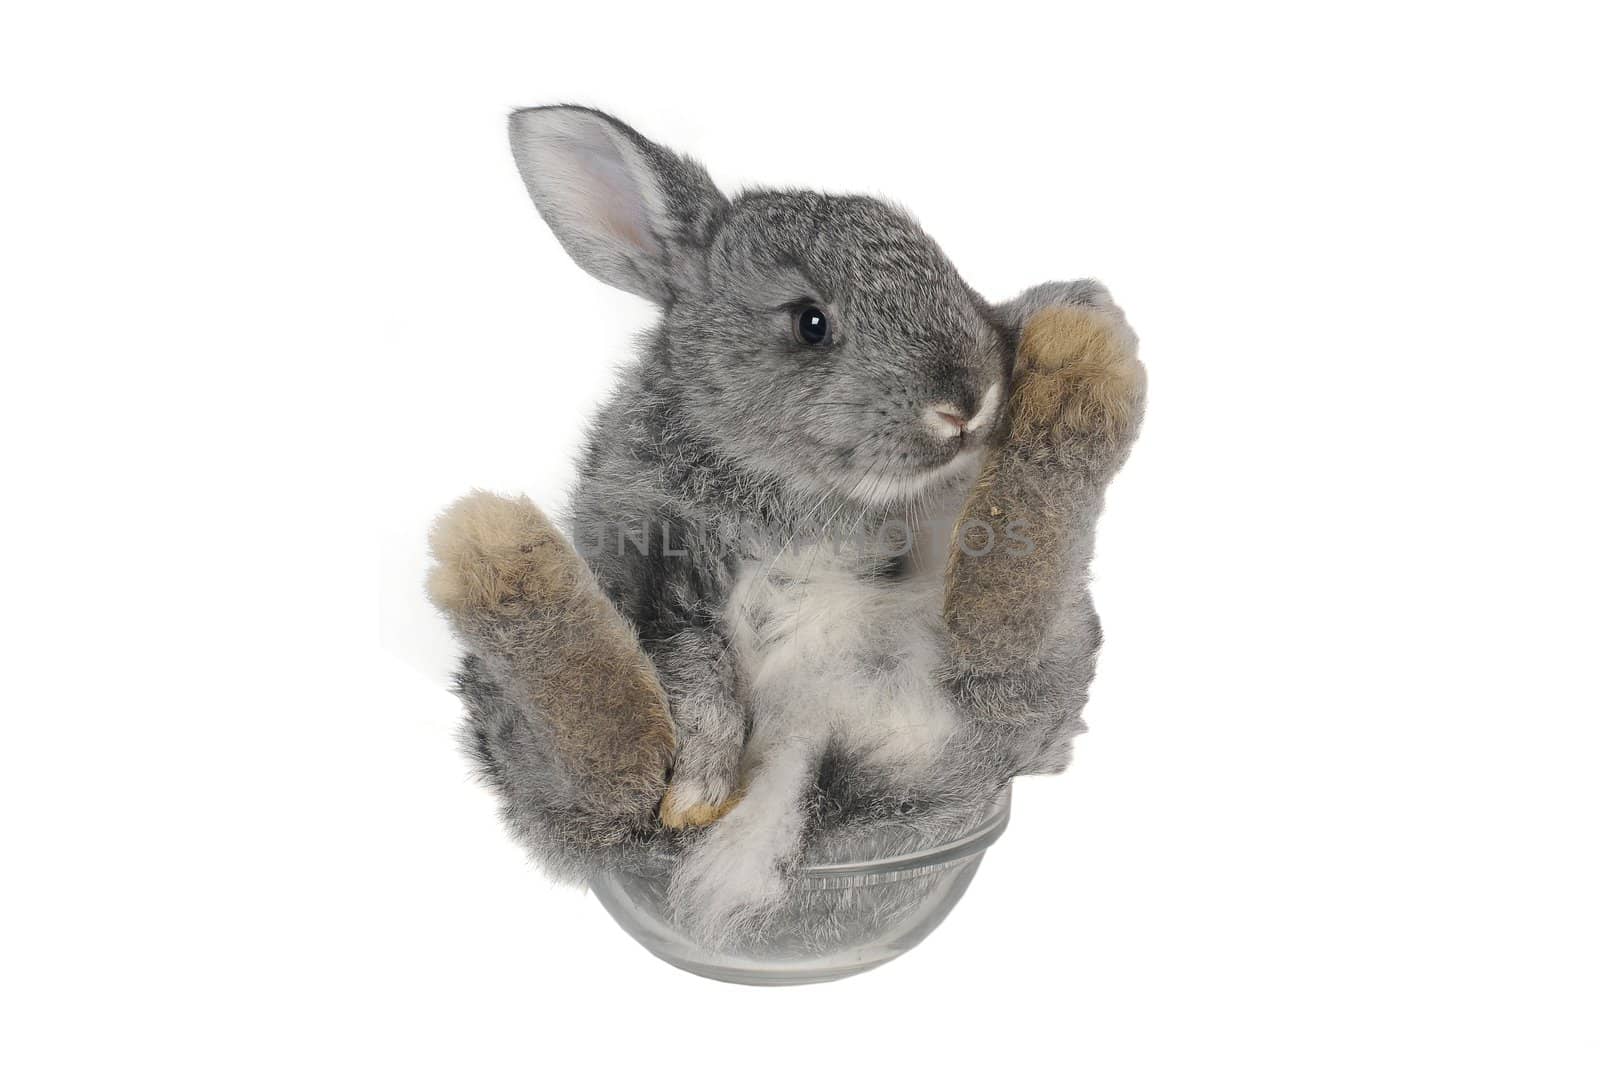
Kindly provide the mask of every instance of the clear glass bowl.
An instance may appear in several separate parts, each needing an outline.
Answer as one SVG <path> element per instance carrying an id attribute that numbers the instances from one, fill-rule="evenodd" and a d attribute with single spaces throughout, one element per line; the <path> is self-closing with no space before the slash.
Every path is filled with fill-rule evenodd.
<path id="1" fill-rule="evenodd" d="M 980 823 L 958 837 L 904 854 L 804 866 L 790 903 L 741 944 L 712 948 L 697 943 L 676 923 L 667 902 L 667 875 L 612 873 L 595 880 L 591 886 L 610 914 L 633 938 L 658 957 L 679 968 L 711 979 L 751 985 L 783 985 L 829 981 L 857 974 L 892 960 L 920 943 L 951 911 L 973 878 L 987 848 L 1003 833 L 1009 818 L 1011 790 L 1007 784 Z"/>

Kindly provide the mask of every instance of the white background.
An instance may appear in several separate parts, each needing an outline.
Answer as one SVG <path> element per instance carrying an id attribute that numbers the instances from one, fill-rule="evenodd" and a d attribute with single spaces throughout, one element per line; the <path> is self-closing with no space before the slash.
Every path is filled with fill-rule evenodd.
<path id="1" fill-rule="evenodd" d="M 6 1062 L 497 1062 L 812 1063 L 826 1059 L 1084 1063 L 1596 1063 L 1597 1035 L 1595 411 L 1597 392 L 1594 34 L 1576 6 L 1338 5 L 1317 16 L 1283 5 L 1074 5 L 685 7 L 280 4 L 33 5 L 0 27 L 0 291 L 7 498 L 0 1051 Z M 527 202 L 504 142 L 509 108 L 561 100 L 598 105 L 704 161 L 726 189 L 758 181 L 883 193 L 910 207 L 977 288 L 998 299 L 1044 279 L 1100 276 L 1137 325 L 1153 386 L 1145 434 L 1110 495 L 1095 572 L 1107 639 L 1076 764 L 1065 777 L 1020 782 L 1014 821 L 951 919 L 903 961 L 838 985 L 769 991 L 720 986 L 672 971 L 637 948 L 585 894 L 549 887 L 502 833 L 452 740 L 459 709 L 443 687 L 453 649 L 419 593 L 427 519 L 472 485 L 562 501 L 579 432 L 649 311 L 570 264 Z"/>

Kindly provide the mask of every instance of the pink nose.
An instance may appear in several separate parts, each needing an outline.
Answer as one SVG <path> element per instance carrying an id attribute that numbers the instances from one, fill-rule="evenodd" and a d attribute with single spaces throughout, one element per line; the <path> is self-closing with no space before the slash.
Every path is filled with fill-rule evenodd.
<path id="1" fill-rule="evenodd" d="M 957 409 L 952 405 L 935 405 L 933 410 L 939 418 L 959 432 L 965 430 L 969 421 L 969 416 Z"/>

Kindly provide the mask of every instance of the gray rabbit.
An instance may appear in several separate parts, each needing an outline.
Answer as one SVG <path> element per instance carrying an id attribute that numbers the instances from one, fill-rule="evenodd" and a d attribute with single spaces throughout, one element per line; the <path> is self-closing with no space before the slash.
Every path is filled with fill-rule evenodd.
<path id="1" fill-rule="evenodd" d="M 662 316 L 590 430 L 563 536 L 531 503 L 478 493 L 459 502 L 435 525 L 430 592 L 468 649 L 459 674 L 471 748 L 503 800 L 506 823 L 555 876 L 581 881 L 603 868 L 670 866 L 673 907 L 709 943 L 755 928 L 781 905 L 794 866 L 863 847 L 915 847 L 977 820 L 1010 776 L 1065 768 L 1101 642 L 1086 575 L 1104 490 L 1137 435 L 1145 388 L 1135 338 L 1105 289 L 1091 281 L 1045 284 L 993 306 L 968 287 L 929 237 L 901 210 L 872 198 L 762 189 L 724 197 L 701 167 L 598 111 L 564 106 L 521 110 L 511 117 L 512 152 L 537 208 L 576 263 L 603 281 L 656 302 Z"/>

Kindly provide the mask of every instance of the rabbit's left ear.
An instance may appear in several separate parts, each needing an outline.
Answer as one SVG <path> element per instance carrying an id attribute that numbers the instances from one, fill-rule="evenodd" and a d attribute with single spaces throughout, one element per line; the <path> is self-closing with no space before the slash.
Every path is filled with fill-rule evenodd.
<path id="1" fill-rule="evenodd" d="M 518 110 L 510 118 L 510 140 L 517 166 L 537 208 L 573 259 L 592 275 L 607 283 L 663 304 L 702 270 L 697 254 L 727 203 L 700 165 L 647 140 L 631 128 L 604 113 L 580 107 L 558 106 Z"/>

